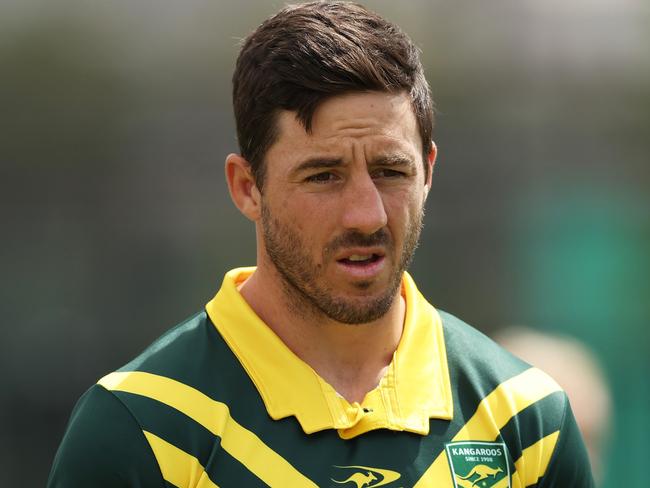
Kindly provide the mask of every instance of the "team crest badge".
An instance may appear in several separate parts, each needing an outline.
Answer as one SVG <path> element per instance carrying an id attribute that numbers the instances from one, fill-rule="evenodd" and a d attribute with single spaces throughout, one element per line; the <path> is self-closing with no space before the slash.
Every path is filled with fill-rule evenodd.
<path id="1" fill-rule="evenodd" d="M 507 451 L 504 443 L 492 442 L 467 441 L 447 443 L 445 447 L 451 470 L 455 488 L 511 488 L 509 468 L 507 458 Z"/>

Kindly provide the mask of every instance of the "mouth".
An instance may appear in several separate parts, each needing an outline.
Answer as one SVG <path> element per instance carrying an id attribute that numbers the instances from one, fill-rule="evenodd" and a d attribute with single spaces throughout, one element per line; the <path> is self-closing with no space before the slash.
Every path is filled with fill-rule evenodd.
<path id="1" fill-rule="evenodd" d="M 337 261 L 345 265 L 354 266 L 365 266 L 370 264 L 375 263 L 383 258 L 383 256 L 375 253 L 371 253 L 369 254 L 352 254 L 346 257 L 340 259 Z"/>
<path id="2" fill-rule="evenodd" d="M 383 251 L 379 249 L 352 249 L 339 256 L 336 260 L 340 270 L 353 279 L 368 280 L 377 277 L 384 268 L 386 257 Z"/>

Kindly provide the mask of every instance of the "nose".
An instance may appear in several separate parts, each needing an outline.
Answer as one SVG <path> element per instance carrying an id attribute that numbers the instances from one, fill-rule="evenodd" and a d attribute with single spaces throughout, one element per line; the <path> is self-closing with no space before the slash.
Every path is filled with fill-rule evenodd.
<path id="1" fill-rule="evenodd" d="M 349 230 L 354 230 L 364 234 L 371 235 L 387 225 L 387 216 L 381 194 L 370 175 L 365 171 L 351 177 L 348 181 L 344 192 L 341 196 L 342 200 L 342 223 L 345 228 Z"/>

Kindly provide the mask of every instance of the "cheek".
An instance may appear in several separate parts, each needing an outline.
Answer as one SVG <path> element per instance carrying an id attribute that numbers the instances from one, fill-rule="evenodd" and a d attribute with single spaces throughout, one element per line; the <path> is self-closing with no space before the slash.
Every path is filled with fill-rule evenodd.
<path id="1" fill-rule="evenodd" d="M 291 235 L 291 244 L 295 246 L 295 251 L 307 255 L 311 255 L 313 260 L 320 261 L 327 243 L 328 236 L 327 235 L 328 224 L 325 217 L 326 212 L 324 211 L 322 206 L 318 207 L 313 207 L 304 204 L 298 205 L 293 203 L 281 205 L 281 209 L 279 218 L 285 228 L 290 229 Z"/>
<path id="2" fill-rule="evenodd" d="M 392 216 L 405 220 L 412 216 L 422 206 L 422 198 L 412 192 L 406 191 L 398 192 L 384 198 L 384 205 L 389 217 Z"/>
<path id="3" fill-rule="evenodd" d="M 386 209 L 389 221 L 389 226 L 394 238 L 399 240 L 403 239 L 408 230 L 414 223 L 416 219 L 419 219 L 422 212 L 423 198 L 411 193 L 405 193 L 400 196 L 385 201 Z"/>
<path id="4" fill-rule="evenodd" d="M 294 195 L 293 197 L 285 196 L 279 203 L 280 208 L 283 215 L 283 220 L 293 228 L 305 233 L 302 235 L 306 240 L 314 238 L 320 234 L 324 233 L 335 217 L 336 213 L 336 205 L 339 200 L 332 198 L 318 198 L 318 195 L 302 195 L 299 199 Z"/>

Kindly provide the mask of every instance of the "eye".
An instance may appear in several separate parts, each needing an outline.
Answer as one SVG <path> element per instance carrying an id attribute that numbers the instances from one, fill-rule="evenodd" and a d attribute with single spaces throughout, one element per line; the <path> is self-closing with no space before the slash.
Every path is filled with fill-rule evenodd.
<path id="1" fill-rule="evenodd" d="M 308 182 L 315 183 L 325 183 L 333 181 L 339 178 L 332 172 L 321 172 L 309 176 L 304 179 Z"/>
<path id="2" fill-rule="evenodd" d="M 382 168 L 373 173 L 373 177 L 378 178 L 398 178 L 406 176 L 406 173 L 402 171 L 386 168 Z"/>

